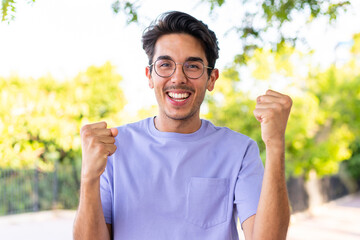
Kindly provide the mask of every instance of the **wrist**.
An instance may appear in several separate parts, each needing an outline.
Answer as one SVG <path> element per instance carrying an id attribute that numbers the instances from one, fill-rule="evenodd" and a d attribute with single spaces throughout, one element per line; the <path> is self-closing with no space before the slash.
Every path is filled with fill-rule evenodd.
<path id="1" fill-rule="evenodd" d="M 96 195 L 99 191 L 100 187 L 100 178 L 96 179 L 85 178 L 81 178 L 80 195 L 81 198 L 87 198 L 91 199 L 94 194 Z"/>
<path id="2" fill-rule="evenodd" d="M 86 165 L 83 164 L 81 171 L 81 181 L 85 183 L 92 183 L 97 181 L 101 178 L 100 177 L 104 171 L 105 170 L 100 171 L 96 168 L 91 168 Z"/>
<path id="3" fill-rule="evenodd" d="M 275 175 L 286 177 L 284 176 L 285 172 L 285 141 L 273 141 L 266 144 L 266 169 L 269 171 L 275 171 L 278 173 Z"/>
<path id="4" fill-rule="evenodd" d="M 100 184 L 100 176 L 95 175 L 85 174 L 82 173 L 81 176 L 81 182 L 80 180 L 81 186 L 82 188 L 93 187 L 95 185 Z"/>
<path id="5" fill-rule="evenodd" d="M 79 200 L 79 205 L 86 206 L 92 205 L 97 202 L 100 202 L 100 179 L 98 180 L 81 179 L 80 193 Z"/>
<path id="6" fill-rule="evenodd" d="M 275 149 L 282 150 L 284 151 L 285 147 L 285 138 L 281 138 L 283 139 L 269 139 L 266 141 L 264 141 L 266 148 L 267 149 L 272 149 L 277 150 Z"/>

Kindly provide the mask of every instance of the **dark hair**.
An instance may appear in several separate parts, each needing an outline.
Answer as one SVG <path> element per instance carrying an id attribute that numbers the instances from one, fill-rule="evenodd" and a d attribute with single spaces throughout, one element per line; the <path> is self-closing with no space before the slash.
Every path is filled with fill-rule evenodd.
<path id="1" fill-rule="evenodd" d="M 214 68 L 216 60 L 218 57 L 218 50 L 219 52 L 218 42 L 215 33 L 209 29 L 207 25 L 188 14 L 181 12 L 176 11 L 172 11 L 161 14 L 155 21 L 151 23 L 149 27 L 145 29 L 142 38 L 143 47 L 148 57 L 149 61 L 149 65 L 152 63 L 154 52 L 155 45 L 158 38 L 166 34 L 177 33 L 185 33 L 190 35 L 198 39 L 201 43 L 204 49 L 205 53 L 208 63 L 209 67 Z M 210 75 L 212 69 L 208 69 L 208 74 Z"/>

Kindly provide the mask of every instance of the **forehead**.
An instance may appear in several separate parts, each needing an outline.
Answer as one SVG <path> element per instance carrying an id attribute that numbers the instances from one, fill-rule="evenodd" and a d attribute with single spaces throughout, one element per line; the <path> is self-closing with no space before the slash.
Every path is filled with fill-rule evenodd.
<path id="1" fill-rule="evenodd" d="M 153 60 L 156 60 L 160 56 L 169 56 L 176 61 L 184 61 L 190 57 L 194 57 L 201 58 L 204 62 L 206 61 L 205 52 L 203 47 L 200 41 L 196 38 L 188 34 L 180 33 L 176 33 L 172 34 L 167 34 L 160 37 L 155 44 L 155 48 Z"/>

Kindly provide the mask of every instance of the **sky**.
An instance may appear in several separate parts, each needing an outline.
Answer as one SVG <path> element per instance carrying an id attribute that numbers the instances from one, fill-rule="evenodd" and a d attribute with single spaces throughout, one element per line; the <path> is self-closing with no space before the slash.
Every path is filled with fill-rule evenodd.
<path id="1" fill-rule="evenodd" d="M 241 45 L 234 32 L 227 33 L 232 23 L 239 19 L 241 8 L 240 1 L 232 0 L 227 0 L 225 5 L 209 17 L 209 7 L 205 4 L 199 4 L 200 1 L 187 0 L 177 1 L 154 0 L 150 1 L 143 0 L 139 10 L 140 24 L 125 25 L 125 17 L 121 14 L 115 15 L 111 8 L 112 0 L 79 0 L 75 1 L 67 0 L 38 0 L 32 4 L 18 1 L 15 21 L 9 22 L 0 22 L 0 77 L 6 77 L 13 75 L 36 78 L 50 74 L 58 80 L 70 79 L 91 65 L 101 66 L 108 60 L 115 66 L 118 73 L 123 76 L 123 86 L 128 103 L 126 109 L 135 112 L 142 107 L 147 107 L 156 103 L 153 92 L 149 89 L 145 75 L 145 68 L 148 61 L 141 44 L 141 35 L 145 27 L 161 13 L 171 10 L 177 10 L 186 12 L 205 22 L 218 36 L 220 48 L 220 57 L 216 65 L 220 70 L 232 62 L 234 55 L 240 52 Z M 336 24 L 332 27 L 327 26 L 324 20 L 317 21 L 304 31 L 309 45 L 316 50 L 314 57 L 319 63 L 325 65 L 331 63 L 335 56 L 335 48 L 337 44 L 349 42 L 353 34 L 360 31 L 360 14 L 353 14 L 360 11 L 360 1 L 354 1 L 352 11 L 340 16 Z"/>

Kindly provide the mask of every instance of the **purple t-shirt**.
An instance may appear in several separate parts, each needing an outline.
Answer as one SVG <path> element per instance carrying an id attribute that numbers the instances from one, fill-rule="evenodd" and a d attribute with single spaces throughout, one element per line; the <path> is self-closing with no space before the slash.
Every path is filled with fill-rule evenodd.
<path id="1" fill-rule="evenodd" d="M 224 127 L 217 127 L 207 120 L 202 120 L 202 124 L 199 130 L 190 134 L 184 134 L 158 131 L 155 127 L 153 118 L 147 118 L 142 121 L 118 127 L 119 132 L 116 141 L 117 150 L 109 159 L 105 170 L 101 177 L 101 201 L 106 222 L 112 225 L 115 240 L 119 239 L 140 240 L 197 239 L 216 240 L 239 239 L 235 224 L 238 216 L 241 223 L 256 212 L 260 194 L 264 169 L 259 154 L 257 144 L 248 137 Z"/>

